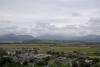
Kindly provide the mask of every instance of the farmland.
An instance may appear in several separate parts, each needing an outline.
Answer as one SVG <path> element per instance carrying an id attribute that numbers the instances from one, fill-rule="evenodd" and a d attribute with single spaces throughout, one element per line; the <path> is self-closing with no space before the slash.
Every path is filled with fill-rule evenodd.
<path id="1" fill-rule="evenodd" d="M 76 44 L 72 43 L 65 43 L 67 44 L 63 43 L 65 44 L 4 44 L 2 45 L 1 43 L 0 48 L 38 48 L 42 51 L 44 52 L 48 51 L 52 51 L 65 52 L 70 52 L 77 51 L 81 53 L 90 54 L 98 52 L 100 52 L 100 44 L 94 43 L 92 45 L 88 45 L 85 43 L 80 43 Z"/>

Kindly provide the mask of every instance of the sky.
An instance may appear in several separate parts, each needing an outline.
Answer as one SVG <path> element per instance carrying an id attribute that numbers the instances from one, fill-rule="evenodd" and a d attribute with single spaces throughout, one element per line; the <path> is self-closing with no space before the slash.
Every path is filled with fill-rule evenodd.
<path id="1" fill-rule="evenodd" d="M 0 0 L 0 35 L 11 34 L 26 35 L 30 35 L 37 36 L 49 34 L 66 35 L 66 36 L 69 35 L 81 36 L 90 35 L 100 35 L 100 0 Z"/>

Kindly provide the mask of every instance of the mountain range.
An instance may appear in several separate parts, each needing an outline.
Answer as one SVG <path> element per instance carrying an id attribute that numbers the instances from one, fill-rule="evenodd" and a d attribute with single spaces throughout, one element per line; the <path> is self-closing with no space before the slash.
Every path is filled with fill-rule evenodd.
<path id="1" fill-rule="evenodd" d="M 47 39 L 52 40 L 69 40 L 72 41 L 70 40 L 75 41 L 100 41 L 100 35 L 92 35 L 80 36 L 68 35 L 69 36 L 63 35 L 44 35 L 37 37 L 40 39 L 45 39 L 49 40 Z"/>
<path id="2" fill-rule="evenodd" d="M 8 34 L 6 35 L 0 36 L 0 42 L 21 42 L 25 40 L 33 40 L 35 38 L 33 36 L 29 35 L 20 35 L 12 34 Z"/>
<path id="3" fill-rule="evenodd" d="M 33 35 L 22 35 L 10 34 L 6 34 L 8 35 L 4 35 L 0 36 L 0 42 L 20 42 L 32 40 L 60 40 L 73 41 L 81 41 L 94 42 L 100 42 L 100 35 L 94 35 L 80 36 L 73 36 L 59 35 L 43 35 L 36 37 L 31 36 Z"/>

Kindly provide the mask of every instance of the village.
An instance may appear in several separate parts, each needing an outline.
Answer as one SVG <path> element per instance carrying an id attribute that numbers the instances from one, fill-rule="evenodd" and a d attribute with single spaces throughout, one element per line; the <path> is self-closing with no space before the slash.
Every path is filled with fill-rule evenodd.
<path id="1" fill-rule="evenodd" d="M 12 57 L 15 62 L 18 62 L 22 64 L 25 62 L 29 62 L 28 63 L 33 60 L 35 59 L 39 60 L 49 57 L 51 57 L 51 55 L 47 54 L 43 54 L 39 52 L 40 50 L 36 48 L 13 48 L 11 49 L 6 49 L 6 51 L 8 55 L 8 56 Z"/>
<path id="2" fill-rule="evenodd" d="M 91 66 L 96 59 L 96 63 L 97 62 L 98 62 L 100 61 L 96 58 L 97 59 L 91 58 L 90 58 L 83 54 L 76 52 L 78 51 L 70 52 L 65 52 L 67 53 L 63 52 L 59 52 L 51 51 L 43 52 L 41 49 L 37 48 L 8 48 L 4 49 L 6 53 L 6 55 L 5 55 L 1 57 L 0 56 L 0 58 L 4 57 L 2 58 L 11 58 L 14 63 L 17 63 L 23 65 L 27 65 L 31 64 L 36 67 L 35 65 L 38 65 L 38 67 L 40 66 L 47 67 L 51 67 L 49 64 L 50 61 L 59 66 L 64 63 L 67 62 L 69 63 L 70 67 L 74 67 L 74 65 L 78 65 L 77 66 L 81 63 L 80 62 L 84 61 L 85 64 L 86 62 L 86 66 L 84 67 L 91 67 Z M 54 61 L 51 61 L 52 60 Z"/>

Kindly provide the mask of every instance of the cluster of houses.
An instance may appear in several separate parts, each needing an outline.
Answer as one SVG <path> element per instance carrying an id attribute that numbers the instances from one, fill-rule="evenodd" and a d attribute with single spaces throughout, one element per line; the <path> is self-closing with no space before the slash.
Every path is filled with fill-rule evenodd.
<path id="1" fill-rule="evenodd" d="M 20 62 L 22 64 L 25 62 L 29 62 L 35 59 L 39 60 L 49 57 L 50 57 L 52 56 L 48 54 L 44 54 L 40 53 L 40 49 L 34 48 L 12 48 L 10 49 L 6 49 L 6 51 L 8 55 L 8 56 L 12 57 L 15 62 Z"/>
<path id="2" fill-rule="evenodd" d="M 61 53 L 61 54 L 53 52 L 54 53 L 50 52 L 52 53 L 48 52 L 50 53 L 42 53 L 40 49 L 38 48 L 12 48 L 8 49 L 5 49 L 7 53 L 7 56 L 11 57 L 15 62 L 20 62 L 18 63 L 22 64 L 26 62 L 29 62 L 27 63 L 32 62 L 35 60 L 43 60 L 49 57 L 51 59 L 52 59 L 62 62 L 67 60 L 71 60 L 76 59 L 81 56 L 77 55 L 79 54 L 73 53 Z M 86 62 L 88 62 L 87 59 Z"/>

